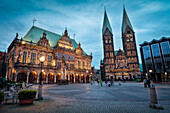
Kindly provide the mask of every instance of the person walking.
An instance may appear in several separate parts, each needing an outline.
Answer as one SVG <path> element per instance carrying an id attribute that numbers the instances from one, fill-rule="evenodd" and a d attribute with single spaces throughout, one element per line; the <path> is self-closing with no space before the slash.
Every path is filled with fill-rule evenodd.
<path id="1" fill-rule="evenodd" d="M 107 80 L 105 82 L 107 88 L 107 86 L 108 81 Z"/>
<path id="2" fill-rule="evenodd" d="M 148 79 L 147 82 L 148 88 L 150 88 L 150 79 Z"/>
<path id="3" fill-rule="evenodd" d="M 119 81 L 119 85 L 121 85 L 120 79 Z"/>
<path id="4" fill-rule="evenodd" d="M 98 85 L 99 87 L 99 80 L 97 80 Z"/>
<path id="5" fill-rule="evenodd" d="M 144 87 L 147 87 L 147 81 L 145 77 L 143 81 L 144 83 Z"/>
<path id="6" fill-rule="evenodd" d="M 111 79 L 111 86 L 115 84 L 113 84 L 113 79 Z"/>
<path id="7" fill-rule="evenodd" d="M 100 83 L 102 87 L 102 80 L 100 80 Z"/>

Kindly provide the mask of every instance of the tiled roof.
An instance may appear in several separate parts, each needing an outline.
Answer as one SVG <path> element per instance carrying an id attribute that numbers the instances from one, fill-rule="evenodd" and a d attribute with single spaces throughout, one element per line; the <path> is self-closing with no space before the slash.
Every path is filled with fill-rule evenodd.
<path id="1" fill-rule="evenodd" d="M 46 37 L 49 41 L 50 46 L 52 47 L 56 46 L 56 45 L 62 37 L 61 35 L 57 34 L 41 28 L 34 26 L 26 33 L 26 34 L 23 38 L 23 40 L 30 41 L 32 40 L 32 42 L 37 43 L 41 37 L 42 37 L 44 32 L 46 33 Z M 76 41 L 75 40 L 70 38 L 71 41 L 74 49 L 77 49 L 78 45 Z M 83 54 L 86 55 L 85 51 L 83 49 Z"/>
<path id="2" fill-rule="evenodd" d="M 115 56 L 116 56 L 119 50 L 115 50 L 114 53 L 115 51 Z M 122 49 L 121 51 L 125 54 L 125 53 Z"/>

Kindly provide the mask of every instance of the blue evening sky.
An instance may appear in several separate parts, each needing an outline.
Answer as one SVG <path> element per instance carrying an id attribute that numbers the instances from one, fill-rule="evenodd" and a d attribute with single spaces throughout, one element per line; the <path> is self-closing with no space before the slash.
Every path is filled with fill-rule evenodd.
<path id="1" fill-rule="evenodd" d="M 122 49 L 121 30 L 123 10 L 123 4 L 124 4 L 132 25 L 136 34 L 136 38 L 138 50 L 138 55 L 141 63 L 141 61 L 139 49 L 139 45 L 145 41 L 150 41 L 153 39 L 159 39 L 164 36 L 166 37 L 170 37 L 170 0 L 0 0 L 0 47 L 0 51 L 5 51 L 14 38 L 17 32 L 19 33 L 19 38 L 23 37 L 28 31 L 32 26 L 32 21 L 34 17 L 36 19 L 35 26 L 60 34 L 64 32 L 65 27 L 67 27 L 70 37 L 73 38 L 73 34 L 77 34 L 75 35 L 76 41 L 81 43 L 83 49 L 89 54 L 92 52 L 93 56 L 92 66 L 95 66 L 95 68 L 99 68 L 100 64 L 100 61 L 103 57 L 102 34 L 102 30 L 104 11 L 104 6 L 106 6 L 106 10 L 109 18 L 113 33 L 115 49 L 116 50 L 120 48 Z"/>

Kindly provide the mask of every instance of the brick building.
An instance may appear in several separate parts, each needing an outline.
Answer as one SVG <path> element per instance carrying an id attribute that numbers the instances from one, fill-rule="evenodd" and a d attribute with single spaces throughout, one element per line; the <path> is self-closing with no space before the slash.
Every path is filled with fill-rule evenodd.
<path id="1" fill-rule="evenodd" d="M 107 14 L 105 9 L 104 18 L 102 32 L 103 47 L 104 53 L 104 58 L 102 62 L 101 60 L 101 72 L 103 72 L 102 77 L 104 79 L 113 79 L 111 78 L 118 79 L 132 79 L 136 77 L 138 75 L 140 75 L 140 69 L 138 57 L 136 44 L 135 33 L 132 26 L 125 9 L 124 7 L 123 12 L 122 31 L 122 36 L 123 50 L 119 49 L 120 50 L 114 50 L 113 33 Z"/>

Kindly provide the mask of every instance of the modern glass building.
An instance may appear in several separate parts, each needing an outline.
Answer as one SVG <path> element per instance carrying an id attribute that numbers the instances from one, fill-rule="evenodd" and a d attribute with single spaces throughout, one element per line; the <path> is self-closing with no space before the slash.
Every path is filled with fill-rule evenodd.
<path id="1" fill-rule="evenodd" d="M 169 38 L 165 37 L 163 37 L 159 40 L 155 40 L 155 39 L 150 42 L 146 42 L 146 41 L 142 44 L 140 44 L 140 49 L 142 61 L 143 69 L 144 74 L 146 74 L 146 76 L 151 78 L 156 82 L 166 82 L 170 81 L 170 36 Z"/>

